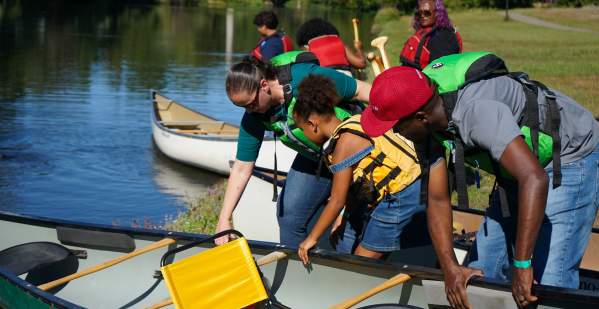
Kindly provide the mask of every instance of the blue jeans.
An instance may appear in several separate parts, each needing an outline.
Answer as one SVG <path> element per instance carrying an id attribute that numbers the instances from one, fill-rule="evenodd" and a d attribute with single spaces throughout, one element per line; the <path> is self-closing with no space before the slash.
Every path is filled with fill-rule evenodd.
<path id="1" fill-rule="evenodd" d="M 426 205 L 420 203 L 420 180 L 418 179 L 403 190 L 392 195 L 388 195 L 369 213 L 367 207 L 363 205 L 351 210 L 346 221 L 343 237 L 337 245 L 337 251 L 344 253 L 353 253 L 357 246 L 360 245 L 367 250 L 379 252 L 390 252 L 411 246 L 430 244 L 426 222 Z"/>
<path id="2" fill-rule="evenodd" d="M 542 284 L 568 288 L 579 288 L 578 269 L 588 243 L 599 204 L 598 198 L 599 190 L 599 147 L 582 159 L 562 165 L 562 186 L 552 189 L 553 174 L 551 163 L 546 169 L 550 182 L 545 214 L 534 250 L 532 263 L 534 271 L 534 278 Z M 511 277 L 510 273 L 516 230 L 517 193 L 517 186 L 506 188 L 512 216 L 506 218 L 502 217 L 498 198 L 493 196 L 485 217 L 477 233 L 476 243 L 472 250 L 470 267 L 481 269 L 486 277 L 503 280 L 507 280 Z"/>
<path id="3" fill-rule="evenodd" d="M 321 174 L 317 181 L 316 172 L 318 168 L 318 163 L 310 160 L 298 154 L 294 160 L 288 174 L 283 188 L 277 202 L 277 217 L 280 233 L 280 243 L 292 247 L 297 248 L 302 241 L 307 237 L 307 227 L 309 223 L 321 206 L 323 206 L 330 194 L 331 188 L 331 175 L 326 166 L 322 165 Z"/>

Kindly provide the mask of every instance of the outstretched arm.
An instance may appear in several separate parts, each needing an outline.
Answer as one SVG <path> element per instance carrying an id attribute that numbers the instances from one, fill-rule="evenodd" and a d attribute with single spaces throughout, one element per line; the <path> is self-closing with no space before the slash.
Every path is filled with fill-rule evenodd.
<path id="1" fill-rule="evenodd" d="M 500 158 L 500 164 L 517 180 L 519 192 L 518 199 L 517 229 L 514 259 L 523 261 L 531 259 L 534 247 L 543 218 L 546 205 L 548 189 L 548 178 L 546 173 L 532 153 L 522 137 L 518 136 L 508 144 Z M 533 280 L 532 267 L 525 268 L 514 268 L 514 274 L 512 282 L 513 295 L 519 307 L 527 306 L 531 302 L 536 301 L 536 297 L 532 296 L 531 291 Z"/>
<path id="2" fill-rule="evenodd" d="M 479 270 L 463 267 L 459 265 L 455 256 L 453 245 L 452 230 L 452 224 L 453 220 L 450 196 L 448 189 L 447 170 L 445 159 L 441 159 L 430 167 L 428 190 L 428 203 L 427 214 L 429 231 L 439 262 L 444 273 L 445 288 L 447 298 L 453 308 L 470 308 L 466 292 L 466 285 L 469 279 L 475 275 L 483 275 Z"/>
<path id="3" fill-rule="evenodd" d="M 251 176 L 255 163 L 256 162 L 247 162 L 235 160 L 229 176 L 224 198 L 223 205 L 219 216 L 219 220 L 216 229 L 216 233 L 232 228 L 231 221 L 232 214 L 240 199 Z M 219 245 L 229 241 L 229 236 L 224 236 L 215 240 L 215 243 Z"/>

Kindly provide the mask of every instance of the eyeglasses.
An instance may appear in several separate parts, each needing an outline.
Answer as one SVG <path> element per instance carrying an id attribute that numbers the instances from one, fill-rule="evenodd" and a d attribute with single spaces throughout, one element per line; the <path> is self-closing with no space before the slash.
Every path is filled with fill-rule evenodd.
<path id="1" fill-rule="evenodd" d="M 240 105 L 233 102 L 233 104 L 239 107 L 243 108 L 247 110 L 251 110 L 258 106 L 259 99 L 260 89 L 258 89 L 254 98 L 251 102 L 244 105 Z"/>
<path id="2" fill-rule="evenodd" d="M 420 18 L 425 17 L 431 17 L 433 13 L 433 11 L 429 10 L 416 10 L 414 14 L 415 16 Z"/>

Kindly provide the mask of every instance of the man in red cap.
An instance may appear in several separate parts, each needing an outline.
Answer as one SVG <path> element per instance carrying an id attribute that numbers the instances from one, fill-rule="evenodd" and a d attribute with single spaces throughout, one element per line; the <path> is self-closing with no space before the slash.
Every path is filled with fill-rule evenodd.
<path id="1" fill-rule="evenodd" d="M 374 80 L 370 95 L 370 104 L 360 118 L 364 131 L 371 136 L 378 136 L 391 129 L 415 142 L 426 145 L 424 164 L 428 166 L 428 207 L 427 212 L 430 234 L 444 274 L 448 302 L 455 308 L 470 308 L 466 293 L 466 283 L 474 274 L 507 281 L 511 276 L 513 297 L 520 308 L 536 301 L 530 290 L 534 279 L 542 284 L 578 289 L 578 269 L 590 236 L 591 228 L 597 212 L 599 191 L 598 171 L 599 153 L 599 127 L 592 114 L 570 98 L 553 89 L 539 88 L 532 99 L 528 96 L 523 84 L 507 73 L 476 80 L 457 88 L 453 102 L 438 93 L 442 88 L 429 72 L 444 65 L 442 57 L 436 65 L 429 65 L 423 72 L 407 67 L 396 67 L 385 71 Z M 452 239 L 452 212 L 445 153 L 442 143 L 452 139 L 461 142 L 467 154 L 476 151 L 491 159 L 495 173 L 500 175 L 502 191 L 494 191 L 471 254 L 469 268 L 459 265 L 454 255 Z M 553 172 L 555 165 L 547 164 L 543 167 L 523 137 L 522 119 L 526 103 L 532 100 L 538 103 L 540 129 L 546 132 L 551 124 L 545 110 L 551 110 L 548 103 L 557 104 L 560 122 L 557 143 L 561 164 L 561 186 L 554 186 Z M 508 205 L 507 213 L 502 206 Z"/>

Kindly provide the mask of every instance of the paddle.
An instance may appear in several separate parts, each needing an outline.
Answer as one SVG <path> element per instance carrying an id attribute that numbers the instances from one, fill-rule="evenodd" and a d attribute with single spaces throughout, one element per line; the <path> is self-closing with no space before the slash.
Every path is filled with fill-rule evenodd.
<path id="1" fill-rule="evenodd" d="M 353 18 L 352 20 L 354 33 L 354 41 L 359 42 L 359 34 L 358 30 L 359 20 L 357 18 Z"/>
<path id="2" fill-rule="evenodd" d="M 388 36 L 382 36 L 376 38 L 371 41 L 371 46 L 379 49 L 383 62 L 385 70 L 389 68 L 390 64 L 384 47 L 388 40 Z"/>
<path id="3" fill-rule="evenodd" d="M 39 289 L 46 291 L 53 288 L 73 280 L 115 265 L 134 257 L 177 242 L 173 239 L 169 238 L 165 238 L 163 239 L 143 248 L 134 251 L 128 254 L 120 256 L 111 260 L 105 262 L 68 276 L 63 277 L 47 283 L 38 286 Z"/>
<path id="4" fill-rule="evenodd" d="M 381 73 L 381 68 L 378 63 L 375 59 L 375 56 L 373 52 L 369 52 L 367 55 L 367 58 L 371 64 L 373 72 L 373 73 L 375 77 Z"/>
<path id="5" fill-rule="evenodd" d="M 375 295 L 380 292 L 405 282 L 411 279 L 409 275 L 401 273 L 375 287 L 363 293 L 349 299 L 343 302 L 333 306 L 329 309 L 346 309 L 351 307 L 366 299 Z"/>
<path id="6" fill-rule="evenodd" d="M 287 254 L 283 252 L 278 251 L 274 251 L 262 257 L 256 261 L 256 262 L 259 267 L 262 266 L 284 259 L 287 257 Z M 156 309 L 164 307 L 172 304 L 173 303 L 172 299 L 168 298 L 167 298 L 146 308 L 147 309 Z"/>

